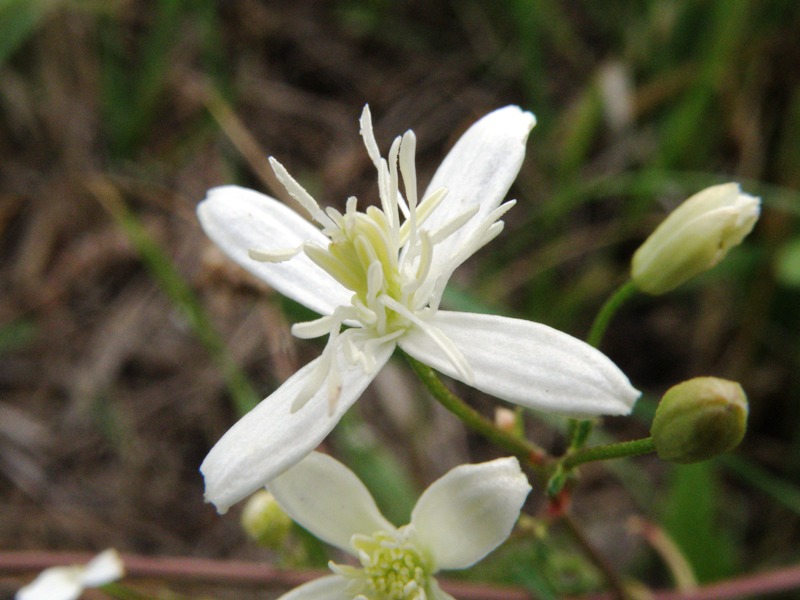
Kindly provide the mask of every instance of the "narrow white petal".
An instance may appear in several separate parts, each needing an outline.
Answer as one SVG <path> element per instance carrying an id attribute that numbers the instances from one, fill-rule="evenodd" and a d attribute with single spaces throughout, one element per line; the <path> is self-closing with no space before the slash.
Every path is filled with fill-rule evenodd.
<path id="1" fill-rule="evenodd" d="M 440 311 L 426 321 L 441 330 L 461 352 L 472 368 L 474 377 L 473 386 L 498 398 L 530 408 L 575 416 L 628 414 L 640 394 L 616 365 L 600 351 L 569 335 L 542 324 L 492 315 Z M 462 379 L 448 358 L 421 330 L 413 328 L 399 342 L 401 348 L 416 359 L 451 377 Z"/>
<path id="2" fill-rule="evenodd" d="M 289 260 L 277 263 L 261 262 L 250 257 L 250 250 L 263 251 L 296 248 L 310 241 L 324 247 L 330 242 L 318 228 L 281 202 L 255 191 L 235 186 L 225 186 L 209 190 L 206 199 L 197 207 L 198 217 L 205 232 L 228 257 L 281 293 L 322 314 L 330 314 L 336 306 L 349 304 L 351 293 L 301 253 Z"/>
<path id="3" fill-rule="evenodd" d="M 447 197 L 426 222 L 425 227 L 430 231 L 435 231 L 473 205 L 480 205 L 480 211 L 469 223 L 437 247 L 432 272 L 437 273 L 438 265 L 446 260 L 483 220 L 492 211 L 500 205 L 517 175 L 525 155 L 525 147 L 529 133 L 535 124 L 535 116 L 515 106 L 508 106 L 489 113 L 469 128 L 453 147 L 436 172 L 423 197 L 427 197 L 431 192 L 443 187 L 448 189 Z"/>
<path id="4" fill-rule="evenodd" d="M 123 562 L 120 556 L 116 550 L 112 548 L 106 550 L 95 557 L 87 563 L 82 573 L 81 578 L 83 585 L 87 587 L 97 587 L 119 579 L 124 576 L 125 570 Z"/>
<path id="5" fill-rule="evenodd" d="M 48 569 L 39 574 L 34 581 L 20 589 L 15 596 L 15 600 L 77 600 L 83 590 L 83 586 L 80 580 L 82 567 L 78 566 L 70 567 L 56 567 Z"/>
<path id="6" fill-rule="evenodd" d="M 353 600 L 353 594 L 346 594 L 346 589 L 351 582 L 343 577 L 336 575 L 329 575 L 309 582 L 281 596 L 278 600 Z"/>
<path id="7" fill-rule="evenodd" d="M 352 554 L 354 550 L 349 542 L 354 534 L 370 536 L 379 531 L 393 532 L 396 528 L 383 517 L 370 493 L 358 477 L 340 462 L 324 454 L 314 452 L 270 482 L 268 488 L 286 513 L 296 522 L 322 540 Z"/>
<path id="8" fill-rule="evenodd" d="M 510 457 L 479 464 L 458 466 L 433 483 L 421 496 L 412 513 L 411 523 L 416 541 L 431 554 L 435 569 L 464 569 L 477 562 L 502 543 L 509 535 L 518 518 L 522 506 L 531 488 L 515 457 Z"/>
<path id="9" fill-rule="evenodd" d="M 292 404 L 319 362 L 319 358 L 306 365 L 235 424 L 217 443 L 208 454 L 200 468 L 205 478 L 206 500 L 215 504 L 219 512 L 224 513 L 233 504 L 241 500 L 296 463 L 310 452 L 322 441 L 361 394 L 390 356 L 394 348 L 394 342 L 374 348 L 371 356 L 373 369 L 366 373 L 361 365 L 354 365 L 346 359 L 341 349 L 354 330 L 349 330 L 338 337 L 336 350 L 341 387 L 334 411 L 329 411 L 329 390 L 325 384 L 296 412 L 292 413 Z"/>

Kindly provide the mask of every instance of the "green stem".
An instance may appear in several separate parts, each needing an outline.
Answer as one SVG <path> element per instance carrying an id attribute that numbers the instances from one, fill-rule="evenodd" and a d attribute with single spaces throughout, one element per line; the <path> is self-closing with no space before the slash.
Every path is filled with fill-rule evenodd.
<path id="1" fill-rule="evenodd" d="M 655 450 L 653 439 L 649 437 L 636 440 L 615 443 L 577 450 L 571 453 L 567 454 L 563 460 L 562 465 L 565 469 L 570 469 L 587 462 L 635 456 L 652 452 Z"/>
<path id="2" fill-rule="evenodd" d="M 479 413 L 447 388 L 433 369 L 405 353 L 405 357 L 412 369 L 432 395 L 446 408 L 460 419 L 466 425 L 482 435 L 499 447 L 515 455 L 533 469 L 541 472 L 544 468 L 543 464 L 549 456 L 546 451 L 535 444 L 524 438 L 515 436 L 500 429 L 490 420 Z"/>
<path id="3" fill-rule="evenodd" d="M 599 311 L 594 321 L 590 331 L 587 337 L 587 342 L 594 347 L 598 348 L 611 320 L 622 305 L 631 297 L 636 293 L 638 289 L 631 279 L 623 284 L 608 298 Z"/>
<path id="4" fill-rule="evenodd" d="M 602 339 L 613 317 L 623 304 L 638 291 L 633 281 L 629 279 L 614 291 L 602 306 L 597 314 L 587 337 L 587 343 L 598 349 Z M 588 438 L 594 423 L 590 421 L 571 420 L 570 424 L 571 436 L 570 446 L 574 449 L 580 449 Z"/>

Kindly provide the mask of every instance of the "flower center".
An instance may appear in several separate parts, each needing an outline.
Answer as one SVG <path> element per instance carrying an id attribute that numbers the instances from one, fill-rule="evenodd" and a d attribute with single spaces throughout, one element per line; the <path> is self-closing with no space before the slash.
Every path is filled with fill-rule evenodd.
<path id="1" fill-rule="evenodd" d="M 302 339 L 330 335 L 317 368 L 295 400 L 292 409 L 299 410 L 327 379 L 330 409 L 335 407 L 341 386 L 337 370 L 337 348 L 342 348 L 346 360 L 361 364 L 366 373 L 375 368 L 374 349 L 383 344 L 394 343 L 411 326 L 417 327 L 437 345 L 452 363 L 464 381 L 472 382 L 472 371 L 463 355 L 446 335 L 429 322 L 438 309 L 444 286 L 453 270 L 474 252 L 496 236 L 504 225 L 498 220 L 514 203 L 508 202 L 486 215 L 463 236 L 457 250 L 442 252 L 440 245 L 434 266 L 434 248 L 462 229 L 479 211 L 479 204 L 470 204 L 436 227 L 422 227 L 448 193 L 445 188 L 437 189 L 418 202 L 415 158 L 416 138 L 411 130 L 394 140 L 387 159 L 381 157 L 374 136 L 369 112 L 366 106 L 361 118 L 361 132 L 367 151 L 377 170 L 380 206 L 369 206 L 362 212 L 357 210 L 355 197 L 348 198 L 344 214 L 331 207 L 323 210 L 309 193 L 275 159 L 269 158 L 276 176 L 290 194 L 321 227 L 329 242 L 326 247 L 308 241 L 298 247 L 268 250 L 251 249 L 249 253 L 254 260 L 277 263 L 289 260 L 301 252 L 353 294 L 350 304 L 335 307 L 331 313 L 313 321 L 295 324 L 291 332 Z M 358 329 L 341 334 L 343 324 Z M 404 195 L 399 191 L 402 178 Z"/>
<path id="2" fill-rule="evenodd" d="M 361 570 L 332 564 L 334 571 L 357 582 L 356 586 L 360 595 L 371 600 L 427 600 L 426 588 L 430 575 L 430 568 L 416 547 L 406 540 L 401 528 L 397 533 L 379 532 L 372 536 L 354 536 L 352 543 L 362 565 Z"/>
<path id="3" fill-rule="evenodd" d="M 347 209 L 344 215 L 332 210 L 327 211 L 335 226 L 324 227 L 323 231 L 331 241 L 325 249 L 308 243 L 303 249 L 310 259 L 345 287 L 354 292 L 351 306 L 341 308 L 340 313 L 342 320 L 349 319 L 358 321 L 362 326 L 374 330 L 376 335 L 383 336 L 408 327 L 409 321 L 387 306 L 396 302 L 403 306 L 408 306 L 409 290 L 406 279 L 400 268 L 400 228 L 393 227 L 386 215 L 381 209 L 370 205 L 365 212 L 357 212 L 355 197 L 347 201 Z"/>

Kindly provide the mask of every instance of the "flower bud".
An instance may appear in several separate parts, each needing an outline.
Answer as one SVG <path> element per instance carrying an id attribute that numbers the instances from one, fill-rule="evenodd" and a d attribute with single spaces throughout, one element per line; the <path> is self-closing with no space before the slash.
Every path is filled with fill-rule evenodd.
<path id="1" fill-rule="evenodd" d="M 739 383 L 713 377 L 699 377 L 675 385 L 666 392 L 657 409 L 651 428 L 651 433 L 657 454 L 661 459 L 678 463 L 690 463 L 705 460 L 735 448 L 741 441 L 745 433 L 748 410 L 747 398 Z"/>
<path id="2" fill-rule="evenodd" d="M 251 496 L 245 504 L 241 517 L 241 524 L 246 533 L 261 546 L 276 549 L 282 546 L 288 536 L 292 525 L 292 521 L 279 505 L 271 493 L 266 490 L 260 490 Z"/>
<path id="3" fill-rule="evenodd" d="M 736 182 L 709 187 L 695 194 L 685 201 L 666 218 L 637 250 L 632 259 L 632 278 L 637 287 L 644 292 L 655 295 L 663 294 L 677 287 L 686 281 L 718 264 L 731 248 L 739 244 L 752 229 L 760 214 L 760 199 L 743 193 Z"/>

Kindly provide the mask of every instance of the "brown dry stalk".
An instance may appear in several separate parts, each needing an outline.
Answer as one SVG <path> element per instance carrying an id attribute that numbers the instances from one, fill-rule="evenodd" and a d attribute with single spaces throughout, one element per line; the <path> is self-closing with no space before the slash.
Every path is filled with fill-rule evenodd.
<path id="1" fill-rule="evenodd" d="M 155 578 L 247 586 L 256 585 L 271 588 L 291 588 L 328 573 L 328 571 L 280 569 L 264 563 L 180 557 L 152 557 L 127 554 L 122 556 L 129 577 Z M 647 597 L 651 600 L 728 600 L 800 589 L 800 564 L 734 578 L 708 585 L 686 592 L 664 590 L 654 591 Z M 33 551 L 0 552 L 0 575 L 36 572 L 53 566 L 85 563 L 94 556 L 88 553 Z M 439 580 L 443 588 L 461 600 L 537 600 L 534 594 L 518 587 L 500 587 L 464 582 Z M 611 594 L 593 594 L 570 598 L 573 600 L 611 600 Z"/>

